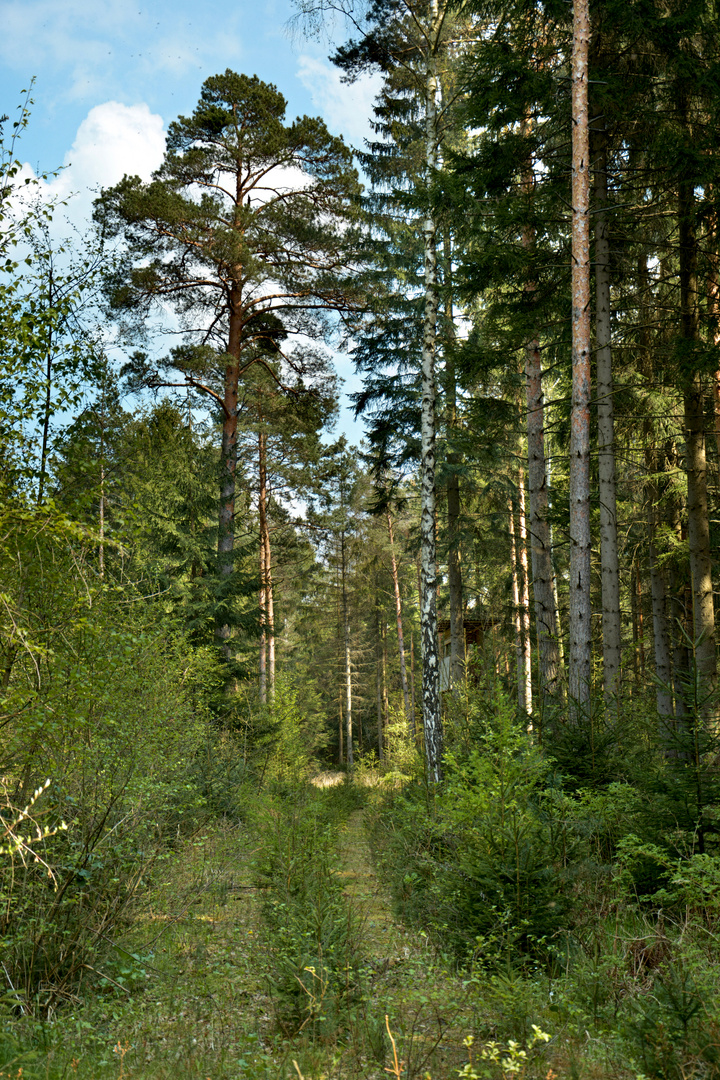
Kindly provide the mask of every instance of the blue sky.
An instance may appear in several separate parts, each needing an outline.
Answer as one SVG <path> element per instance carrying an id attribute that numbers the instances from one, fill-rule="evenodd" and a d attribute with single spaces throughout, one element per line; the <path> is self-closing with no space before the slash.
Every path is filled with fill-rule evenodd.
<path id="1" fill-rule="evenodd" d="M 288 34 L 287 25 L 294 8 L 285 0 L 241 0 L 233 4 L 207 0 L 201 5 L 185 0 L 27 0 L 0 0 L 0 112 L 13 115 L 34 75 L 32 118 L 18 148 L 18 157 L 36 172 L 66 167 L 50 185 L 55 194 L 72 197 L 67 215 L 80 228 L 89 216 L 93 189 L 117 182 L 125 172 L 148 176 L 162 158 L 164 127 L 178 115 L 192 112 L 204 78 L 229 68 L 276 84 L 288 101 L 288 115 L 322 115 L 331 130 L 356 146 L 369 134 L 368 121 L 375 89 L 370 79 L 348 88 L 327 59 L 331 46 Z M 348 391 L 359 385 L 348 361 L 338 357 L 337 367 Z M 355 442 L 362 432 L 345 411 L 341 426 Z"/>

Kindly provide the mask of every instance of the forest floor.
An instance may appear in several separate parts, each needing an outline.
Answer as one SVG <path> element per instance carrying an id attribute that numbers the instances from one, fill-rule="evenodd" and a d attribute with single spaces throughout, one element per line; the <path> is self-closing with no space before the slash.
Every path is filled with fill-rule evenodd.
<path id="1" fill-rule="evenodd" d="M 50 1023 L 37 1026 L 35 1055 L 0 1058 L 0 1077 L 144 1080 L 277 1080 L 302 1077 L 306 1080 L 374 1079 L 397 1074 L 388 1029 L 396 1044 L 400 1075 L 409 1080 L 430 1075 L 433 1080 L 450 1080 L 468 1059 L 463 1037 L 478 1025 L 466 986 L 435 954 L 423 933 L 411 932 L 393 919 L 389 900 L 372 864 L 362 809 L 352 812 L 338 836 L 339 873 L 347 899 L 361 913 L 361 952 L 365 977 L 362 993 L 335 1036 L 317 1041 L 302 1035 L 290 1037 L 278 1027 L 265 953 L 260 896 L 252 866 L 259 839 L 245 825 L 220 822 L 184 842 L 170 854 L 116 945 L 100 979 Z"/>

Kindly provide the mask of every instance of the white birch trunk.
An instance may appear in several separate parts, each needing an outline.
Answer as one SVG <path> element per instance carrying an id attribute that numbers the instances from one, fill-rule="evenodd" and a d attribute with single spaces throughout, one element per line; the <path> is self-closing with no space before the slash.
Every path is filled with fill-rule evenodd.
<path id="1" fill-rule="evenodd" d="M 352 676 L 349 619 L 346 577 L 345 531 L 341 535 L 341 563 L 344 660 L 345 719 L 346 727 L 346 758 L 348 771 L 352 772 L 354 765 L 353 727 L 352 716 Z"/>
<path id="2" fill-rule="evenodd" d="M 513 621 L 515 633 L 515 642 L 518 700 L 518 707 L 520 711 L 527 712 L 525 667 L 525 656 L 523 647 L 522 624 L 520 606 L 520 594 L 517 549 L 515 533 L 515 517 L 512 497 L 508 495 L 508 502 L 510 553 L 513 614 Z"/>
<path id="3" fill-rule="evenodd" d="M 442 775 L 442 732 L 439 681 L 438 636 L 436 602 L 436 495 L 435 484 L 436 462 L 436 378 L 435 371 L 437 319 L 439 296 L 437 275 L 436 224 L 432 210 L 428 207 L 423 226 L 424 250 L 424 308 L 421 382 L 421 567 L 422 571 L 421 620 L 423 671 L 423 724 L 428 774 L 431 781 L 439 783 Z M 429 184 L 436 167 L 437 157 L 437 102 L 438 84 L 436 68 L 435 43 L 439 27 L 438 0 L 431 0 L 431 33 L 426 56 L 425 125 L 426 175 Z"/>
<path id="4" fill-rule="evenodd" d="M 391 516 L 388 510 L 387 515 L 388 534 L 390 546 L 392 575 L 395 601 L 401 682 L 406 720 L 407 720 L 411 736 L 414 738 L 414 717 L 411 713 L 406 665 L 402 613 L 402 604 L 396 558 L 394 548 L 394 541 Z"/>
<path id="5" fill-rule="evenodd" d="M 530 628 L 529 576 L 528 567 L 526 513 L 524 471 L 521 467 L 518 479 L 518 527 L 519 531 L 518 544 L 519 594 L 524 675 L 525 687 L 524 695 L 525 707 L 528 717 L 532 716 L 533 711 L 532 688 L 532 654 Z"/>

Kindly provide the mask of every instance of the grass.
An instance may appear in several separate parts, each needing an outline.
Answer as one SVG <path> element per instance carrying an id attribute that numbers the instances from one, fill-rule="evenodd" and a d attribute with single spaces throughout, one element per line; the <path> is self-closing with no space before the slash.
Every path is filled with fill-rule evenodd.
<path id="1" fill-rule="evenodd" d="M 259 936 L 258 913 L 250 871 L 251 840 L 243 828 L 222 823 L 184 843 L 164 862 L 158 879 L 133 914 L 131 923 L 114 948 L 114 962 L 92 979 L 81 1002 L 59 1014 L 55 1023 L 31 1029 L 21 1021 L 15 1025 L 26 1046 L 35 1043 L 36 1062 L 25 1061 L 23 1077 L 40 1076 L 95 1080 L 106 1077 L 230 1080 L 240 1076 L 275 1076 L 275 1055 L 263 980 L 262 958 L 256 946 Z"/>
<path id="2" fill-rule="evenodd" d="M 290 1080 L 379 1080 L 390 1075 L 407 1080 L 449 1080 L 458 1076 L 505 1078 L 513 1053 L 518 1069 L 511 1073 L 529 1080 L 598 1080 L 603 1077 L 633 1078 L 637 1075 L 609 1034 L 601 1038 L 587 1033 L 585 1010 L 574 1014 L 575 1001 L 537 972 L 531 978 L 514 972 L 461 974 L 421 930 L 407 928 L 392 918 L 390 900 L 370 858 L 365 825 L 366 810 L 349 805 L 346 820 L 337 837 L 337 874 L 347 902 L 359 913 L 361 988 L 332 1028 L 313 1035 L 306 1030 L 290 1038 L 278 1025 L 266 947 L 269 930 L 262 920 L 263 894 L 257 887 L 256 866 L 261 833 L 245 825 L 218 822 L 180 845 L 161 864 L 153 884 L 135 908 L 105 970 L 89 974 L 81 998 L 60 1011 L 52 1023 L 38 1024 L 19 1016 L 5 1026 L 16 1038 L 0 1045 L 0 1080 Z M 516 1055 L 532 1043 L 532 1024 L 552 1034 L 550 1043 L 538 1043 L 525 1059 Z M 328 799 L 321 790 L 310 798 Z"/>

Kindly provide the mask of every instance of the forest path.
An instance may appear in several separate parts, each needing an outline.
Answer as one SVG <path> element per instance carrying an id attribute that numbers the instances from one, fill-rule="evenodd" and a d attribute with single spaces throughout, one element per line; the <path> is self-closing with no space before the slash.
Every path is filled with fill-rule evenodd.
<path id="1" fill-rule="evenodd" d="M 452 1077 L 467 1059 L 462 1041 L 469 1030 L 473 1030 L 474 1012 L 465 984 L 458 976 L 450 971 L 445 960 L 436 955 L 426 935 L 404 925 L 394 918 L 390 896 L 374 867 L 368 841 L 368 814 L 361 808 L 350 815 L 340 835 L 338 849 L 345 894 L 363 917 L 362 948 L 371 969 L 369 995 L 373 1023 L 384 1030 L 386 1014 L 407 1077 L 422 1077 L 429 1071 L 434 1078 Z"/>
<path id="2" fill-rule="evenodd" d="M 407 943 L 404 939 L 409 935 L 392 918 L 390 900 L 372 864 L 365 824 L 365 812 L 360 808 L 351 814 L 340 836 L 339 853 L 343 868 L 340 875 L 344 882 L 345 894 L 360 912 L 364 921 L 364 938 L 374 956 L 387 956 L 397 945 L 407 951 Z"/>

